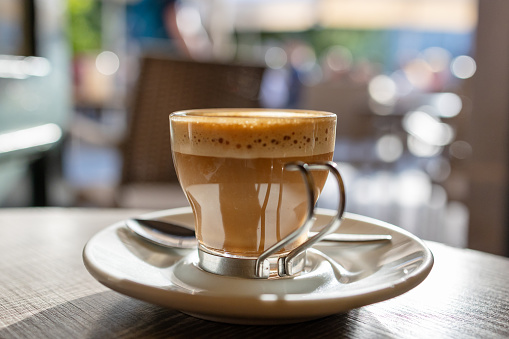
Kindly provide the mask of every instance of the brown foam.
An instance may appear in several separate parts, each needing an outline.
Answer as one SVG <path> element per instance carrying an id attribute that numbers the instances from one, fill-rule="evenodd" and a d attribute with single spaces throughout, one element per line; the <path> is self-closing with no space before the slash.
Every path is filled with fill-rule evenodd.
<path id="1" fill-rule="evenodd" d="M 216 156 L 236 158 L 257 158 L 290 157 L 319 154 L 331 152 L 334 148 L 336 124 L 336 115 L 331 113 L 308 111 L 291 111 L 277 110 L 273 111 L 257 110 L 201 110 L 173 114 L 170 119 L 172 143 L 173 150 L 176 152 L 206 156 Z"/>

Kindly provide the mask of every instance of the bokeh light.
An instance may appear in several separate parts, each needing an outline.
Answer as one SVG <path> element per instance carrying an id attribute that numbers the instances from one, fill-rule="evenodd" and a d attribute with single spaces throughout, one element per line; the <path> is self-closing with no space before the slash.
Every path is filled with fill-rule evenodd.
<path id="1" fill-rule="evenodd" d="M 440 116 L 444 117 L 451 118 L 459 114 L 463 106 L 461 98 L 457 94 L 451 93 L 442 93 L 438 94 L 435 100 L 435 105 L 439 112 Z"/>
<path id="2" fill-rule="evenodd" d="M 457 57 L 452 61 L 451 66 L 451 71 L 453 75 L 460 79 L 467 79 L 471 77 L 475 74 L 477 66 L 475 60 L 471 57 L 466 55 L 462 55 Z"/>
<path id="3" fill-rule="evenodd" d="M 418 157 L 432 157 L 437 155 L 441 153 L 443 147 L 429 144 L 412 135 L 408 135 L 407 140 L 407 147 L 411 154 Z"/>
<path id="4" fill-rule="evenodd" d="M 459 140 L 455 141 L 450 145 L 449 150 L 450 155 L 458 159 L 466 159 L 471 156 L 472 152 L 472 146 L 467 142 L 462 140 Z"/>
<path id="5" fill-rule="evenodd" d="M 414 88 L 412 84 L 410 83 L 403 70 L 397 70 L 391 74 L 391 78 L 394 82 L 396 86 L 397 94 L 400 98 L 411 93 Z"/>
<path id="6" fill-rule="evenodd" d="M 349 70 L 352 66 L 353 58 L 351 51 L 347 48 L 342 46 L 337 45 L 329 48 L 326 53 L 325 60 L 327 65 L 332 71 L 337 72 L 344 72 Z"/>
<path id="7" fill-rule="evenodd" d="M 182 34 L 191 35 L 197 34 L 202 28 L 202 24 L 201 17 L 199 12 L 196 8 L 189 6 L 182 6 L 177 13 L 176 22 L 179 30 Z"/>
<path id="8" fill-rule="evenodd" d="M 443 146 L 449 144 L 454 138 L 454 133 L 453 129 L 450 125 L 443 123 L 437 118 L 423 111 L 420 110 L 407 113 L 403 120 L 403 128 L 411 135 L 430 145 L 439 146 Z"/>
<path id="9" fill-rule="evenodd" d="M 450 162 L 446 158 L 442 157 L 436 157 L 427 162 L 425 169 L 428 174 L 433 181 L 438 182 L 444 182 L 450 175 L 452 170 Z"/>
<path id="10" fill-rule="evenodd" d="M 397 88 L 395 82 L 389 76 L 385 75 L 378 75 L 369 82 L 368 89 L 370 97 L 377 102 L 382 104 L 387 105 L 393 104 L 396 100 Z"/>
<path id="11" fill-rule="evenodd" d="M 0 134 L 0 153 L 5 153 L 51 144 L 57 142 L 62 136 L 62 130 L 58 125 L 51 123 L 40 125 L 40 126 L 17 130 Z"/>
<path id="12" fill-rule="evenodd" d="M 385 162 L 393 162 L 399 159 L 403 153 L 403 145 L 400 139 L 397 135 L 391 134 L 387 134 L 378 139 L 376 143 L 376 152 L 379 159 Z"/>
<path id="13" fill-rule="evenodd" d="M 431 47 L 426 49 L 423 53 L 423 57 L 425 61 L 426 61 L 433 72 L 438 73 L 442 72 L 448 69 L 451 58 L 451 54 L 443 48 L 439 47 Z"/>
<path id="14" fill-rule="evenodd" d="M 290 53 L 290 62 L 294 68 L 300 72 L 304 72 L 311 71 L 314 67 L 316 63 L 317 58 L 314 50 L 309 46 L 304 44 L 300 44 L 295 46 Z"/>
<path id="15" fill-rule="evenodd" d="M 399 193 L 397 197 L 398 203 L 403 206 L 410 207 L 423 205 L 428 203 L 430 199 L 432 189 L 432 185 L 427 175 L 422 171 L 414 169 L 404 171 L 398 176 L 397 181 L 398 188 Z"/>
<path id="16" fill-rule="evenodd" d="M 5 78 L 25 79 L 31 76 L 43 77 L 49 75 L 51 71 L 51 65 L 48 59 L 41 57 L 32 57 L 34 56 L 26 57 L 16 56 L 0 55 L 0 78 L 7 77 Z"/>
<path id="17" fill-rule="evenodd" d="M 415 58 L 405 65 L 404 68 L 405 73 L 410 83 L 415 87 L 422 90 L 428 90 L 432 86 L 434 79 L 433 71 L 430 65 L 423 59 L 419 58 Z"/>
<path id="18" fill-rule="evenodd" d="M 102 74 L 107 75 L 111 75 L 115 74 L 118 70 L 120 65 L 120 61 L 117 55 L 110 51 L 102 51 L 97 57 L 95 62 L 97 70 Z"/>
<path id="19" fill-rule="evenodd" d="M 31 56 L 25 58 L 22 67 L 25 74 L 32 76 L 40 76 L 40 77 L 48 75 L 51 71 L 51 65 L 48 59 L 41 57 L 35 57 Z"/>
<path id="20" fill-rule="evenodd" d="M 265 61 L 268 67 L 272 68 L 273 69 L 279 69 L 285 66 L 287 62 L 288 58 L 286 53 L 283 48 L 275 46 L 273 46 L 268 49 L 265 54 Z"/>

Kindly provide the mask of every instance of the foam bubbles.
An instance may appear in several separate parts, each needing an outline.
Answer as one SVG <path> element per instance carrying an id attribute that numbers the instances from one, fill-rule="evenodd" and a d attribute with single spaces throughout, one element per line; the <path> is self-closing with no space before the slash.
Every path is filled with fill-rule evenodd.
<path id="1" fill-rule="evenodd" d="M 204 110 L 196 114 L 178 114 L 171 117 L 172 146 L 174 151 L 183 153 L 210 156 L 216 156 L 240 158 L 267 157 L 284 157 L 310 155 L 332 152 L 334 148 L 336 118 L 334 114 L 321 112 L 301 111 L 297 113 L 290 111 L 235 111 L 231 110 L 217 111 Z"/>

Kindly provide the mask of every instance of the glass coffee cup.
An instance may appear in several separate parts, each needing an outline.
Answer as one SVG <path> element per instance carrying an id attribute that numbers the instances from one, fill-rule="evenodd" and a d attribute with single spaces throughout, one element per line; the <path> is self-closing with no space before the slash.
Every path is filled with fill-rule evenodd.
<path id="1" fill-rule="evenodd" d="M 304 268 L 307 249 L 339 226 L 345 205 L 345 192 L 342 178 L 332 160 L 335 145 L 336 115 L 328 112 L 292 110 L 238 109 L 204 109 L 175 112 L 170 115 L 170 128 L 172 155 L 178 179 L 193 210 L 198 243 L 199 267 L 211 273 L 248 278 L 272 278 L 298 275 Z M 314 206 L 330 172 L 337 180 L 340 198 L 336 216 L 313 237 L 308 237 L 308 232 L 313 222 Z"/>

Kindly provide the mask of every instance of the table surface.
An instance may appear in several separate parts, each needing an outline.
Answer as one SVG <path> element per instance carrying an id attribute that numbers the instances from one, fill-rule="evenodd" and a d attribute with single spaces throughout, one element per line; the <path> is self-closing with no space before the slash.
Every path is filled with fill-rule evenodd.
<path id="1" fill-rule="evenodd" d="M 409 338 L 509 338 L 509 259 L 472 250 L 454 248 L 434 242 L 427 242 L 435 257 L 434 267 L 425 281 L 411 291 L 392 299 L 317 320 L 292 325 L 262 326 L 229 325 L 197 319 L 174 310 L 164 308 L 128 297 L 108 289 L 92 278 L 83 265 L 82 250 L 87 241 L 100 230 L 118 221 L 147 211 L 123 209 L 87 209 L 32 208 L 28 209 L 0 209 L 0 338 L 141 338 L 237 337 L 250 338 L 283 336 L 288 337 L 329 337 L 368 338 L 372 337 Z"/>

